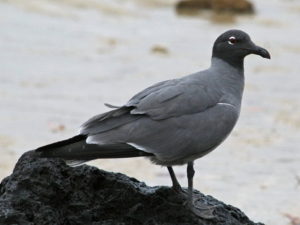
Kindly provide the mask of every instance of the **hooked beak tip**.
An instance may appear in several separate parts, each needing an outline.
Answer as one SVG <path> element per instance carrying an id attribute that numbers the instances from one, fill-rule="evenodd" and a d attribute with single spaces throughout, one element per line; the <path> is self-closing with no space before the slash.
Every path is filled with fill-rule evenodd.
<path id="1" fill-rule="evenodd" d="M 254 51 L 254 55 L 255 54 L 259 55 L 264 58 L 271 59 L 271 55 L 270 54 L 266 49 L 260 47 L 256 47 L 258 48 Z"/>

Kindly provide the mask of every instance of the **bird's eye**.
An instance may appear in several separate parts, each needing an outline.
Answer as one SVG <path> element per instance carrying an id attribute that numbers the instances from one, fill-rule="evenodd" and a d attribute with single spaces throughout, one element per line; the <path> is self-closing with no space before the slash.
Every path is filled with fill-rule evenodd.
<path id="1" fill-rule="evenodd" d="M 228 39 L 228 43 L 232 45 L 233 45 L 239 41 L 235 38 L 237 37 L 232 36 Z"/>

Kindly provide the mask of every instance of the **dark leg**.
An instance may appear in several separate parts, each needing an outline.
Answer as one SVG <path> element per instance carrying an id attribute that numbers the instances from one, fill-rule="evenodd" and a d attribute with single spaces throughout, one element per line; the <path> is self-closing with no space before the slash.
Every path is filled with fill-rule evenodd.
<path id="1" fill-rule="evenodd" d="M 187 168 L 188 188 L 188 199 L 187 204 L 190 208 L 193 213 L 202 218 L 206 219 L 210 219 L 214 218 L 213 212 L 215 207 L 211 207 L 206 205 L 207 204 L 200 203 L 196 198 L 196 201 L 194 201 L 193 194 L 193 179 L 195 172 L 193 167 L 194 163 L 193 161 L 189 162 L 188 161 Z"/>
<path id="2" fill-rule="evenodd" d="M 169 173 L 172 180 L 172 187 L 175 191 L 180 192 L 182 191 L 182 189 L 177 179 L 172 167 L 170 166 L 166 167 L 168 168 Z"/>
<path id="3" fill-rule="evenodd" d="M 193 166 L 194 162 L 192 161 L 190 162 L 188 162 L 187 166 L 187 170 L 188 186 L 188 200 L 190 205 L 193 205 L 193 179 L 195 172 Z"/>

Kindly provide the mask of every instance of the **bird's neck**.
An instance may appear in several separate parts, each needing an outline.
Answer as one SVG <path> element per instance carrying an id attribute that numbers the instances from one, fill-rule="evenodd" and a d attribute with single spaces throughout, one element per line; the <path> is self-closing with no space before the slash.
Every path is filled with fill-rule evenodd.
<path id="1" fill-rule="evenodd" d="M 227 63 L 233 67 L 241 71 L 245 70 L 244 69 L 244 57 L 238 57 L 227 55 L 229 54 L 225 55 L 220 54 L 218 55 L 213 55 L 212 58 L 212 65 L 216 60 L 214 59 L 218 59 L 223 61 Z"/>
<path id="2" fill-rule="evenodd" d="M 229 76 L 236 79 L 238 77 L 236 76 L 243 77 L 244 75 L 244 66 L 243 59 L 242 62 L 240 62 L 239 66 L 233 65 L 226 61 L 217 57 L 212 57 L 211 62 L 211 66 L 210 68 L 214 70 L 222 73 L 227 76 Z"/>
<path id="3" fill-rule="evenodd" d="M 234 104 L 240 106 L 240 104 L 242 97 L 244 86 L 244 71 L 242 68 L 238 68 L 232 65 L 221 59 L 213 57 L 210 69 L 213 73 L 215 77 L 215 83 L 219 89 L 221 91 L 224 93 L 223 100 L 228 103 Z"/>

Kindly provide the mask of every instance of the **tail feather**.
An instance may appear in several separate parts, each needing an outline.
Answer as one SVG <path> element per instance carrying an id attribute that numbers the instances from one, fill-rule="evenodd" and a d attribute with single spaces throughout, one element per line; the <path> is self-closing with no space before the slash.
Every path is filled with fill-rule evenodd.
<path id="1" fill-rule="evenodd" d="M 57 142 L 38 148 L 35 150 L 39 155 L 40 157 L 53 158 L 61 158 L 67 161 L 71 165 L 75 165 L 80 164 L 90 160 L 101 158 L 126 158 L 130 157 L 151 156 L 152 154 L 137 149 L 132 146 L 125 143 L 111 144 L 102 145 L 92 144 L 87 144 L 86 141 L 87 135 L 79 135 L 69 139 Z"/>

